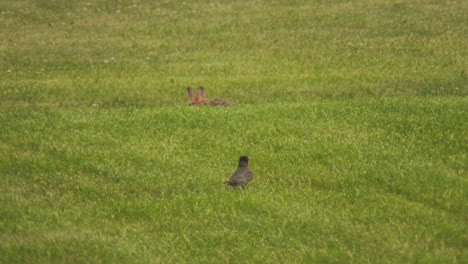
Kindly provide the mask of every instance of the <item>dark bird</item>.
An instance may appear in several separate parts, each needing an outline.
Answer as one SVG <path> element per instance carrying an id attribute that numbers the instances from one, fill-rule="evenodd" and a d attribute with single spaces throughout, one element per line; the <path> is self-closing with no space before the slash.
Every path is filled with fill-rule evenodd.
<path id="1" fill-rule="evenodd" d="M 251 181 L 253 177 L 253 173 L 248 165 L 248 160 L 249 162 L 250 158 L 246 156 L 241 156 L 239 160 L 238 167 L 237 169 L 229 179 L 229 180 L 224 182 L 224 184 L 227 184 L 231 186 L 238 187 L 243 187 Z"/>

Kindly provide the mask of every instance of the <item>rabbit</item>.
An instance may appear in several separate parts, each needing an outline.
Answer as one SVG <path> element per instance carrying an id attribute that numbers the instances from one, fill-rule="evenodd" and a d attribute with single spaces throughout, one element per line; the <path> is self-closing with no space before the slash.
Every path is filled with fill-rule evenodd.
<path id="1" fill-rule="evenodd" d="M 187 87 L 187 94 L 191 101 L 190 106 L 237 106 L 237 104 L 221 99 L 211 99 L 205 98 L 205 91 L 203 87 L 198 87 L 197 90 L 197 94 L 195 95 L 191 87 Z"/>

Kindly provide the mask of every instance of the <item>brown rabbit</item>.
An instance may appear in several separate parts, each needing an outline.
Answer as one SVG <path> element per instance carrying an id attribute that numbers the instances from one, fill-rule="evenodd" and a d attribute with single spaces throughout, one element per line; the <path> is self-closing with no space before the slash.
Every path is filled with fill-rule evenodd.
<path id="1" fill-rule="evenodd" d="M 203 87 L 198 87 L 197 90 L 197 94 L 195 95 L 191 87 L 187 87 L 187 94 L 191 101 L 190 106 L 237 106 L 237 104 L 221 99 L 213 99 L 211 100 L 207 98 L 205 98 L 205 91 Z"/>

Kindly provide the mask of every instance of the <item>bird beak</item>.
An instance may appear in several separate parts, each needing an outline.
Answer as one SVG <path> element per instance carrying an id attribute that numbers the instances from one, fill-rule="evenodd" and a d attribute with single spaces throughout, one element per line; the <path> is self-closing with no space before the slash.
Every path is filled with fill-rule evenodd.
<path id="1" fill-rule="evenodd" d="M 249 157 L 248 160 L 252 160 L 253 159 Z"/>

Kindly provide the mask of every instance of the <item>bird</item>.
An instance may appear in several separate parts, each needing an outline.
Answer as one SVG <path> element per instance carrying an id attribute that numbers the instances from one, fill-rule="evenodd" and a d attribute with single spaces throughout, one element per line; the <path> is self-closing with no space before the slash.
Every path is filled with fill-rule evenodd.
<path id="1" fill-rule="evenodd" d="M 224 182 L 224 184 L 227 184 L 231 186 L 238 187 L 242 187 L 242 188 L 249 183 L 252 179 L 254 174 L 253 173 L 250 168 L 247 162 L 251 159 L 247 156 L 241 156 L 239 160 L 238 167 L 236 170 L 229 179 L 229 180 Z"/>

